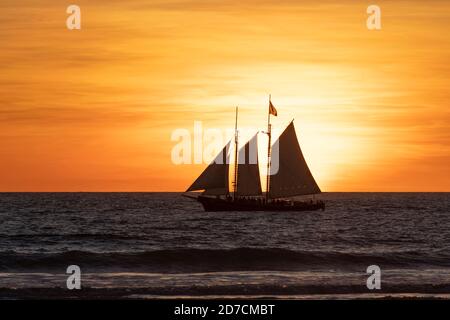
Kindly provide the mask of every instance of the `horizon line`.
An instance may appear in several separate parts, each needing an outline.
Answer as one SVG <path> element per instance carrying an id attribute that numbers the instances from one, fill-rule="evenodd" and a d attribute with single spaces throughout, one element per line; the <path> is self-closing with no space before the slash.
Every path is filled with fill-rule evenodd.
<path id="1" fill-rule="evenodd" d="M 187 193 L 184 191 L 4 191 L 0 190 L 0 194 L 3 193 L 181 193 Z M 450 193 L 450 191 L 325 191 L 315 195 L 327 193 Z M 198 194 L 202 194 L 199 191 Z M 307 195 L 310 196 L 312 195 Z"/>

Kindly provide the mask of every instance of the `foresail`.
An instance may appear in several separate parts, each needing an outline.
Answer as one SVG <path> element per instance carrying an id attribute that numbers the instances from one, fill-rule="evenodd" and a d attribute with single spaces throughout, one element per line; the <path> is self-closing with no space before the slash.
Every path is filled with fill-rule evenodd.
<path id="1" fill-rule="evenodd" d="M 257 134 L 239 151 L 237 193 L 240 196 L 257 196 L 262 194 L 258 161 Z"/>
<path id="2" fill-rule="evenodd" d="M 229 180 L 228 176 L 229 172 L 229 156 L 228 154 L 230 143 L 229 141 L 227 144 L 214 160 L 202 173 L 186 191 L 186 192 L 191 191 L 205 190 L 203 194 L 214 195 L 224 195 L 228 194 L 229 190 Z"/>
<path id="3" fill-rule="evenodd" d="M 307 195 L 320 193 L 321 191 L 310 171 L 302 153 L 301 149 L 298 142 L 293 122 L 292 121 L 275 143 L 272 149 L 272 168 L 277 172 L 270 176 L 270 190 L 269 194 L 270 198 L 277 198 L 301 195 Z M 278 157 L 275 155 L 278 151 Z M 278 160 L 278 163 L 273 163 Z"/>

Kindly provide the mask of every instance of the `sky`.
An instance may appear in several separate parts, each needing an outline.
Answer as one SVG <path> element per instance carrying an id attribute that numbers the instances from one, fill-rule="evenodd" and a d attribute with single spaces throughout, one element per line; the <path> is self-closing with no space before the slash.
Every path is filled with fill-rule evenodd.
<path id="1" fill-rule="evenodd" d="M 450 191 L 450 37 L 450 3 L 446 1 L 370 1 L 223 0 L 219 1 L 181 0 L 75 0 L 71 2 L 48 0 L 1 0 L 0 12 L 0 191 L 184 191 L 203 170 L 207 164 L 175 164 L 170 154 L 177 143 L 171 136 L 179 129 L 193 133 L 194 122 L 200 121 L 203 128 L 226 130 L 234 127 L 235 106 L 240 105 L 239 126 L 265 130 L 269 93 L 279 115 L 272 122 L 275 133 L 280 132 L 293 118 L 304 155 L 322 191 Z M 66 8 L 70 3 L 81 7 L 81 30 L 68 30 Z M 368 30 L 366 8 L 375 3 L 381 8 L 381 30 Z M 248 139 L 242 130 L 241 140 Z"/>

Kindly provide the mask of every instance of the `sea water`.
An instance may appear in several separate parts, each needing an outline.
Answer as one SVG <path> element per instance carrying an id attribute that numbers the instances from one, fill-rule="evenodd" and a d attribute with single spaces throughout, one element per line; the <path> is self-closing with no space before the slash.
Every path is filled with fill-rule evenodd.
<path id="1" fill-rule="evenodd" d="M 309 212 L 204 212 L 199 204 L 176 193 L 0 193 L 0 298 L 49 297 L 74 296 L 92 298 L 230 297 L 326 298 L 382 297 L 395 295 L 445 297 L 450 293 L 450 193 L 325 193 L 320 197 L 326 201 L 326 210 Z M 67 267 L 71 265 L 79 266 L 81 271 L 81 290 L 68 290 L 66 284 L 68 276 Z M 381 290 L 368 290 L 366 283 L 369 276 L 366 271 L 371 264 L 381 268 Z"/>

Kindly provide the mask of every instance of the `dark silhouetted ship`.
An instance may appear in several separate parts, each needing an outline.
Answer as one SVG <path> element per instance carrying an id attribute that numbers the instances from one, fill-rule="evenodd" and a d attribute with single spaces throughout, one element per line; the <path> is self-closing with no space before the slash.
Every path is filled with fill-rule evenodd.
<path id="1" fill-rule="evenodd" d="M 238 146 L 238 132 L 237 128 L 238 108 L 236 109 L 234 171 L 231 191 L 229 187 L 229 169 L 230 157 L 229 152 L 231 141 L 227 144 L 215 159 L 202 173 L 185 192 L 204 191 L 197 196 L 190 194 L 184 194 L 184 196 L 195 199 L 202 204 L 205 211 L 305 211 L 325 209 L 325 203 L 321 200 L 314 199 L 314 195 L 322 193 L 309 169 L 298 142 L 293 121 L 287 127 L 273 145 L 271 145 L 271 132 L 270 115 L 277 116 L 277 112 L 269 99 L 268 130 L 264 134 L 268 135 L 267 171 L 266 180 L 266 192 L 262 193 L 257 146 L 257 133 L 239 151 Z M 312 195 L 309 200 L 293 200 L 292 197 Z M 273 159 L 273 153 L 278 156 Z M 276 166 L 272 165 L 276 159 Z"/>

